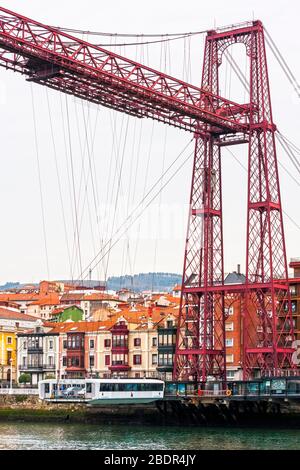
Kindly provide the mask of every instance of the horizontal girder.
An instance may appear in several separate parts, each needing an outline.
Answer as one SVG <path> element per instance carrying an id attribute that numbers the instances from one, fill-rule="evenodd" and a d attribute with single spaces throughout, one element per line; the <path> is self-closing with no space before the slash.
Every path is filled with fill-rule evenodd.
<path id="1" fill-rule="evenodd" d="M 0 66 L 25 74 L 30 80 L 49 87 L 125 113 L 139 117 L 148 117 L 193 132 L 201 130 L 201 124 L 203 129 L 218 134 L 248 133 L 249 105 L 241 105 L 167 75 L 60 31 L 0 7 Z"/>

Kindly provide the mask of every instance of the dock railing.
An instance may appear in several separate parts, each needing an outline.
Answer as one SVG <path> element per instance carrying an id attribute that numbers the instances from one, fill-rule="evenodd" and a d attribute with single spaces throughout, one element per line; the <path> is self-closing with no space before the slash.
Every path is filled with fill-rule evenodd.
<path id="1" fill-rule="evenodd" d="M 36 388 L 29 389 L 27 388 L 0 388 L 0 395 L 37 395 L 39 394 L 39 390 Z"/>

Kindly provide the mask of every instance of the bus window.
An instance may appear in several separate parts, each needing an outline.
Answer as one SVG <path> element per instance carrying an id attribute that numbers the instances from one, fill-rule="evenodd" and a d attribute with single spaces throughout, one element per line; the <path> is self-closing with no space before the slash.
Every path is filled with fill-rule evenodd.
<path id="1" fill-rule="evenodd" d="M 274 394 L 281 394 L 285 393 L 286 389 L 286 380 L 284 379 L 272 379 L 271 382 L 271 393 Z"/>
<path id="2" fill-rule="evenodd" d="M 92 393 L 92 383 L 86 383 L 86 393 Z"/>
<path id="3" fill-rule="evenodd" d="M 300 392 L 300 380 L 294 379 L 287 381 L 288 390 L 288 394 L 299 394 Z"/>
<path id="4" fill-rule="evenodd" d="M 50 384 L 49 383 L 45 383 L 44 385 L 44 389 L 45 393 L 49 393 L 50 391 Z"/>

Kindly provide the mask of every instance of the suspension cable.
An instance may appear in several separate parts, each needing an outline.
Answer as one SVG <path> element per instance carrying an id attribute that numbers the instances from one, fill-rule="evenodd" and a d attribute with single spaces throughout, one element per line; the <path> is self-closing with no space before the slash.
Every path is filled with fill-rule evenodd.
<path id="1" fill-rule="evenodd" d="M 63 195 L 61 178 L 59 170 L 56 142 L 54 135 L 54 129 L 53 125 L 52 112 L 50 104 L 49 96 L 49 92 L 47 87 L 45 87 L 45 92 L 46 96 L 48 113 L 49 119 L 50 129 L 55 165 L 57 181 L 59 193 L 59 198 L 61 209 L 63 221 L 64 232 L 69 264 L 71 279 L 73 278 L 71 258 L 69 243 L 65 211 Z"/>
<path id="2" fill-rule="evenodd" d="M 130 226 L 131 226 L 142 216 L 144 212 L 160 194 L 163 190 L 173 179 L 188 161 L 194 154 L 194 152 L 191 152 L 181 164 L 169 178 L 164 184 L 162 188 L 157 191 L 157 192 L 146 205 L 145 208 L 140 211 L 131 223 Z M 122 237 L 128 230 L 128 228 L 125 228 L 125 229 L 109 247 L 99 260 L 97 260 L 93 266 L 92 265 L 91 269 L 95 269 L 97 266 L 102 260 L 112 249 L 119 241 Z M 82 278 L 86 280 L 87 274 L 86 276 Z"/>
<path id="3" fill-rule="evenodd" d="M 298 173 L 300 174 L 300 164 L 296 158 L 290 147 L 286 142 L 281 136 L 282 135 L 278 133 L 276 136 L 278 141 L 290 160 L 293 165 Z"/>
<path id="4" fill-rule="evenodd" d="M 291 70 L 284 57 L 280 51 L 272 38 L 268 32 L 265 27 L 266 39 L 266 41 L 271 50 L 273 54 L 280 66 L 287 78 L 293 87 L 295 92 L 296 92 L 298 97 L 300 98 L 300 86 L 295 76 Z"/>
<path id="5" fill-rule="evenodd" d="M 226 149 L 235 160 L 243 169 L 247 174 L 248 170 L 244 164 L 243 166 L 243 164 L 228 147 L 225 147 Z M 282 209 L 282 211 L 287 218 L 294 224 L 296 228 L 300 230 L 300 226 L 286 211 Z M 288 171 L 284 166 L 282 163 L 280 165 L 288 172 Z M 300 186 L 299 182 L 296 181 L 298 185 L 299 186 Z"/>
<path id="6" fill-rule="evenodd" d="M 73 194 L 74 213 L 75 217 L 75 231 L 74 235 L 77 240 L 78 260 L 81 271 L 82 269 L 82 260 L 81 253 L 80 238 L 79 227 L 78 214 L 76 198 L 75 185 L 74 165 L 73 162 L 73 154 L 71 136 L 70 122 L 68 102 L 67 99 L 67 94 L 65 100 L 67 120 L 68 139 L 69 147 L 69 152 L 71 171 L 72 190 Z"/>
<path id="7" fill-rule="evenodd" d="M 46 261 L 47 275 L 48 279 L 50 279 L 49 263 L 48 250 L 47 237 L 45 217 L 45 213 L 44 200 L 42 186 L 41 174 L 40 161 L 39 148 L 37 134 L 37 124 L 35 106 L 33 90 L 33 87 L 31 83 L 31 92 L 32 110 L 34 129 L 35 148 L 37 167 L 39 187 L 40 201 L 41 207 L 42 223 L 43 231 L 44 245 Z"/>
<path id="8" fill-rule="evenodd" d="M 194 139 L 192 138 L 185 146 L 181 152 L 177 156 L 175 159 L 169 166 L 161 177 L 157 179 L 155 183 L 151 186 L 147 192 L 140 201 L 123 222 L 113 234 L 111 238 L 115 237 L 123 228 L 127 223 L 130 223 L 130 227 L 134 222 L 130 222 L 135 213 L 142 207 L 141 215 L 149 205 L 143 207 L 144 203 L 151 194 L 160 183 L 161 179 L 165 177 L 170 171 L 183 154 L 184 154 Z M 94 257 L 81 273 L 82 275 L 89 270 L 91 266 L 97 259 L 110 243 L 110 240 L 108 240 L 99 251 L 96 257 Z M 193 153 L 191 153 L 188 158 L 190 158 Z M 172 179 L 171 177 L 168 181 Z M 129 229 L 127 227 L 126 231 Z"/>

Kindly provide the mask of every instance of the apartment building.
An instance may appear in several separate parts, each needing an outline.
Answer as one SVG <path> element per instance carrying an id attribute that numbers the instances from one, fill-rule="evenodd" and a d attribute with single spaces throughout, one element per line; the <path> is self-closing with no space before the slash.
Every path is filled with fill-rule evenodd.
<path id="1" fill-rule="evenodd" d="M 17 337 L 18 351 L 17 349 L 18 369 L 18 378 L 22 374 L 26 374 L 30 375 L 30 381 L 32 385 L 37 385 L 39 381 L 48 378 L 56 378 L 59 370 L 59 335 L 50 327 L 44 326 L 40 320 L 36 325 L 33 330 L 21 333 L 18 333 Z"/>
<path id="2" fill-rule="evenodd" d="M 17 352 L 18 348 L 17 343 L 17 335 L 19 333 L 33 328 L 36 322 L 36 319 L 27 315 L 21 313 L 16 309 L 6 308 L 0 307 L 0 381 L 1 385 L 9 385 L 11 381 L 14 382 L 17 380 Z"/>

